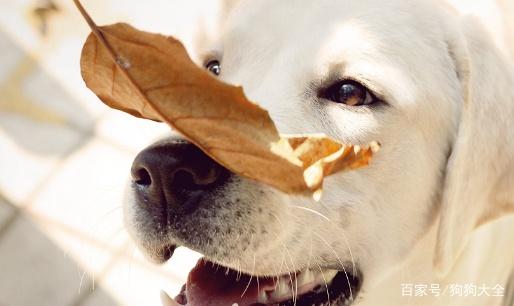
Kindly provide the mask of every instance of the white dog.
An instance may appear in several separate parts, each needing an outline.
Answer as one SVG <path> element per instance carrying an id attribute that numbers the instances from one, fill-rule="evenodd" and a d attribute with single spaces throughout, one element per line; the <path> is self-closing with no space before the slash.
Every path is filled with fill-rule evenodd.
<path id="1" fill-rule="evenodd" d="M 165 298 L 169 305 L 217 306 L 234 305 L 449 305 L 512 306 L 514 286 L 514 218 L 504 216 L 514 211 L 514 68 L 497 49 L 490 36 L 475 20 L 460 16 L 449 7 L 436 1 L 420 0 L 315 0 L 243 0 L 230 5 L 217 41 L 199 51 L 199 62 L 223 81 L 243 85 L 247 96 L 267 108 L 282 133 L 325 133 L 346 143 L 366 143 L 377 139 L 383 146 L 369 168 L 333 176 L 326 181 L 324 196 L 319 204 L 307 198 L 294 197 L 228 172 L 190 144 L 177 137 L 167 138 L 142 151 L 134 162 L 131 196 L 126 206 L 126 220 L 131 233 L 148 257 L 161 263 L 170 258 L 176 246 L 185 246 L 206 255 L 189 274 L 187 285 L 175 301 Z"/>

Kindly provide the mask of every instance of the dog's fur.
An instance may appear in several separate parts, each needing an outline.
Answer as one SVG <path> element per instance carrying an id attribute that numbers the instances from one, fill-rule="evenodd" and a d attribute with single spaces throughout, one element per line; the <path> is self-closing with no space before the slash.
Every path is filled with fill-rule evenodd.
<path id="1" fill-rule="evenodd" d="M 132 201 L 128 201 L 126 213 L 129 230 L 150 256 L 156 247 L 170 241 L 195 249 L 221 264 L 256 275 L 275 275 L 317 266 L 351 269 L 354 262 L 361 268 L 364 281 L 357 305 L 513 305 L 505 299 L 494 297 L 402 297 L 400 284 L 439 284 L 442 290 L 451 283 L 507 286 L 507 281 L 514 270 L 514 218 L 502 216 L 514 211 L 514 69 L 477 21 L 460 15 L 446 5 L 430 0 L 315 0 L 240 0 L 227 6 L 227 15 L 214 44 L 200 46 L 198 62 L 202 64 L 214 57 L 222 62 L 222 80 L 243 85 L 246 95 L 267 109 L 283 133 L 323 132 L 344 142 L 361 144 L 377 139 L 383 147 L 369 168 L 333 176 L 326 181 L 324 197 L 320 203 L 280 193 L 271 188 L 240 177 L 232 178 L 223 191 L 212 195 L 202 218 L 182 221 L 182 231 L 162 234 L 145 222 Z M 388 104 L 359 108 L 344 107 L 318 98 L 317 91 L 344 77 L 359 80 L 380 95 Z M 198 236 L 209 237 L 207 243 Z"/>

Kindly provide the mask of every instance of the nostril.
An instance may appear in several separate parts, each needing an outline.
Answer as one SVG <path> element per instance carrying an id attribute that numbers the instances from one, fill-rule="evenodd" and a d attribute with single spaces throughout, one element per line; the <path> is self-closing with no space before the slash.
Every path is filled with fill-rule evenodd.
<path id="1" fill-rule="evenodd" d="M 139 168 L 141 169 L 137 169 L 133 175 L 133 179 L 136 184 L 142 186 L 149 186 L 152 184 L 152 180 L 149 172 L 144 168 Z"/>
<path id="2" fill-rule="evenodd" d="M 195 180 L 194 174 L 189 171 L 184 169 L 179 169 L 181 170 L 176 171 L 173 177 L 172 184 L 172 189 L 177 190 L 186 190 L 191 191 L 198 190 L 202 188 L 202 186 L 196 183 Z"/>
<path id="3" fill-rule="evenodd" d="M 197 191 L 201 190 L 204 191 L 212 189 L 219 185 L 223 183 L 223 180 L 225 176 L 222 167 L 209 167 L 203 170 L 184 167 L 185 168 L 180 168 L 175 171 L 172 177 L 171 184 L 171 190 L 180 191 Z"/>

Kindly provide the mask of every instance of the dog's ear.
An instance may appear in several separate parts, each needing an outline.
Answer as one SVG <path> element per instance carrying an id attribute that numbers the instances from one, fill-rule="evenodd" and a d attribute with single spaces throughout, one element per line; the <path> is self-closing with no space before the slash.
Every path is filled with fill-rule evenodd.
<path id="1" fill-rule="evenodd" d="M 457 258 L 463 250 L 473 230 L 477 227 L 514 211 L 514 67 L 499 51 L 486 31 L 476 20 L 467 17 L 459 22 L 462 26 L 458 34 L 449 40 L 450 55 L 454 58 L 463 91 L 463 99 L 459 126 L 447 167 L 442 197 L 442 202 L 434 264 L 437 272 L 441 275 L 446 275 L 452 268 Z"/>
<path id="2" fill-rule="evenodd" d="M 209 52 L 211 48 L 216 47 L 222 33 L 226 24 L 226 22 L 230 14 L 240 1 L 241 0 L 218 0 L 211 2 L 209 7 L 210 9 L 205 16 L 204 16 L 198 21 L 193 35 L 194 37 L 192 48 L 193 53 L 192 56 L 197 60 L 207 55 L 205 52 Z"/>
<path id="3" fill-rule="evenodd" d="M 223 0 L 221 1 L 222 5 L 222 11 L 226 14 L 230 13 L 230 11 L 241 1 L 239 0 Z"/>

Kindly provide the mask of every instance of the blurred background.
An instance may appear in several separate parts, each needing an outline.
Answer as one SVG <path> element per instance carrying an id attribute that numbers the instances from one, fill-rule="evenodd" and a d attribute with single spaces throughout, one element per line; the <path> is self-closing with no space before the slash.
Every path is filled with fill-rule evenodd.
<path id="1" fill-rule="evenodd" d="M 90 30 L 70 0 L 0 0 L 0 306 L 69 306 L 159 305 L 159 290 L 164 289 L 171 294 L 177 294 L 198 255 L 184 249 L 178 250 L 172 261 L 161 268 L 147 263 L 131 242 L 122 224 L 122 202 L 132 160 L 138 152 L 157 137 L 169 131 L 166 126 L 144 120 L 137 120 L 123 113 L 108 109 L 85 87 L 80 75 L 79 59 L 82 45 Z M 124 21 L 146 30 L 176 35 L 190 45 L 198 24 L 203 24 L 216 9 L 215 1 L 147 0 L 143 1 L 111 0 L 82 0 L 84 4 L 99 24 Z"/>
<path id="2" fill-rule="evenodd" d="M 131 164 L 135 154 L 160 135 L 169 131 L 167 127 L 153 122 L 135 119 L 123 113 L 108 109 L 85 87 L 80 75 L 79 62 L 80 50 L 89 30 L 70 0 L 0 0 L 0 306 L 135 306 L 160 305 L 159 292 L 162 288 L 173 295 L 178 292 L 199 255 L 180 248 L 171 261 L 162 267 L 147 263 L 131 242 L 122 224 L 122 202 Z M 144 30 L 176 35 L 191 47 L 199 25 L 206 26 L 219 9 L 216 0 L 82 0 L 84 4 L 99 24 L 124 21 Z M 514 0 L 480 1 L 450 0 L 464 11 L 481 14 L 506 51 L 514 46 L 514 36 L 507 30 L 514 25 L 514 18 L 506 18 L 501 14 L 514 9 Z"/>

